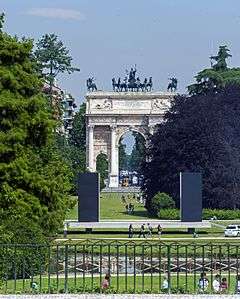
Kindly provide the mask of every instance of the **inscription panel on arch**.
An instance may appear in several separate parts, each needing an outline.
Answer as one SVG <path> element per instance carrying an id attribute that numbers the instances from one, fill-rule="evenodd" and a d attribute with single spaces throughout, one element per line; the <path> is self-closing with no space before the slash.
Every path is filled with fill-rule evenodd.
<path id="1" fill-rule="evenodd" d="M 113 108 L 114 110 L 117 109 L 127 110 L 132 109 L 147 109 L 147 110 L 151 109 L 151 101 L 141 100 L 115 100 L 113 103 Z"/>

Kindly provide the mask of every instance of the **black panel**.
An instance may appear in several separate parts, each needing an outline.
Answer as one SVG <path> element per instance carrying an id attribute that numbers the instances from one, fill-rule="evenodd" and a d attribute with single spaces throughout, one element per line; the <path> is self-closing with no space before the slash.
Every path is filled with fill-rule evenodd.
<path id="1" fill-rule="evenodd" d="M 181 221 L 186 222 L 193 222 L 202 221 L 202 180 L 201 173 L 190 173 L 185 172 L 187 173 L 180 173 L 180 201 L 181 217 Z"/>
<path id="2" fill-rule="evenodd" d="M 82 173 L 84 174 L 79 174 L 78 181 L 78 221 L 81 222 L 98 222 L 99 220 L 99 174 L 97 173 Z"/>

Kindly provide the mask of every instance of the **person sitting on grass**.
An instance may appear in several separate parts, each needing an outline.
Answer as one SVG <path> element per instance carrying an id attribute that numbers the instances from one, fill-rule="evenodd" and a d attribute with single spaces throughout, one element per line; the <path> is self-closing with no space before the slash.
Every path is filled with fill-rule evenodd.
<path id="1" fill-rule="evenodd" d="M 166 276 L 164 276 L 162 284 L 162 289 L 163 293 L 166 293 L 168 290 L 169 286 L 168 281 Z"/>
<path id="2" fill-rule="evenodd" d="M 240 294 L 240 275 L 237 275 L 236 278 L 236 294 Z"/>
<path id="3" fill-rule="evenodd" d="M 212 285 L 213 289 L 215 293 L 219 293 L 220 291 L 220 276 L 221 275 L 217 274 L 214 279 Z"/>
<path id="4" fill-rule="evenodd" d="M 107 291 L 105 290 L 109 289 L 110 285 L 110 274 L 106 274 L 104 279 L 102 283 L 102 291 Z"/>
<path id="5" fill-rule="evenodd" d="M 202 293 L 207 290 L 209 283 L 209 281 L 207 277 L 206 278 L 206 273 L 202 272 L 204 273 L 201 273 L 200 278 L 198 283 L 199 291 L 200 292 Z"/>
<path id="6" fill-rule="evenodd" d="M 220 287 L 221 291 L 221 293 L 227 293 L 228 287 L 227 279 L 224 277 L 223 276 Z"/>

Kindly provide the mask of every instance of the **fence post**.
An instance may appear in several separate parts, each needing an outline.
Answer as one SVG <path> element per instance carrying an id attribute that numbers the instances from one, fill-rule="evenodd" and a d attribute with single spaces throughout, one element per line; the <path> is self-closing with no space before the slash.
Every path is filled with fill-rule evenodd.
<path id="1" fill-rule="evenodd" d="M 167 269 L 168 273 L 168 292 L 170 295 L 171 289 L 171 245 L 167 245 L 167 267 L 168 271 Z"/>
<path id="2" fill-rule="evenodd" d="M 64 284 L 64 292 L 67 293 L 68 291 L 68 245 L 65 245 L 65 270 L 64 268 L 65 272 L 64 270 L 65 275 Z"/>

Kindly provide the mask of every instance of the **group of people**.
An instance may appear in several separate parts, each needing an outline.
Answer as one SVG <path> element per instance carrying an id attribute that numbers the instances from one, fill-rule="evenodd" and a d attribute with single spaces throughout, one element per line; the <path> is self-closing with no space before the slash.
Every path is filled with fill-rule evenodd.
<path id="1" fill-rule="evenodd" d="M 150 237 L 151 239 L 153 232 L 153 228 L 150 223 L 148 223 L 146 228 L 145 229 L 145 224 L 142 224 L 140 228 L 139 236 L 137 237 L 141 238 L 141 237 L 145 238 Z M 130 224 L 128 230 L 129 238 L 132 238 L 134 234 L 134 229 L 132 224 Z M 157 233 L 160 239 L 162 232 L 162 228 L 160 224 L 158 224 L 157 229 Z"/>
<path id="2" fill-rule="evenodd" d="M 216 274 L 213 281 L 212 282 L 212 288 L 214 292 L 219 294 L 222 293 L 227 293 L 229 287 L 228 285 L 227 278 L 225 277 L 221 277 L 221 275 L 217 274 Z M 199 292 L 203 292 L 202 293 L 208 290 L 209 286 L 209 280 L 205 272 L 202 272 L 199 280 L 198 283 Z M 240 294 L 240 275 L 237 275 L 236 278 L 236 293 L 239 294 Z"/>

